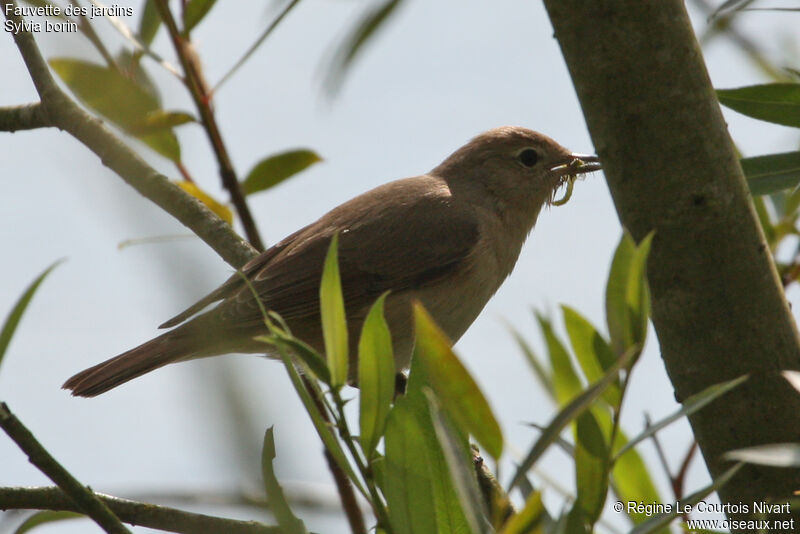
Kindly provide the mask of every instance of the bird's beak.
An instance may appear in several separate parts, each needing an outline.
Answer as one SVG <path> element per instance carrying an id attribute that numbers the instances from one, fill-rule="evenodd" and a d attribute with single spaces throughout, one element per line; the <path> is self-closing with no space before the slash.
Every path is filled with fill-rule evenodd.
<path id="1" fill-rule="evenodd" d="M 602 165 L 598 156 L 573 153 L 569 155 L 568 160 L 551 168 L 550 171 L 561 177 L 587 173 L 597 171 L 602 169 Z"/>

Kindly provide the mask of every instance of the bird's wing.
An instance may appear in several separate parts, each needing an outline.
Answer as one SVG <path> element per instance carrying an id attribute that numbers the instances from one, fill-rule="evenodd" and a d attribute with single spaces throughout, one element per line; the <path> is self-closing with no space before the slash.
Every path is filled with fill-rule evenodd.
<path id="1" fill-rule="evenodd" d="M 469 256 L 478 241 L 479 231 L 477 219 L 468 207 L 455 205 L 448 191 L 439 181 L 428 176 L 391 183 L 364 194 L 333 210 L 316 222 L 281 242 L 282 249 L 275 254 L 265 253 L 254 260 L 247 273 L 264 306 L 276 312 L 289 322 L 319 315 L 319 286 L 326 254 L 334 233 L 339 235 L 339 265 L 345 303 L 348 314 L 366 309 L 385 291 L 399 292 L 422 287 L 435 282 L 455 269 Z M 220 321 L 241 327 L 250 327 L 262 324 L 263 318 L 251 288 L 243 284 L 238 287 L 229 287 L 227 296 L 214 313 Z M 432 184 L 439 188 L 431 190 Z"/>

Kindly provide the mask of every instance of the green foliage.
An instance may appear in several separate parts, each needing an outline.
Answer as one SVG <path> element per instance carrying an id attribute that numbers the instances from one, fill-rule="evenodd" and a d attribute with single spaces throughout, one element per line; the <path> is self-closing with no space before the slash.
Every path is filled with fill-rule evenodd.
<path id="1" fill-rule="evenodd" d="M 58 260 L 52 264 L 44 271 L 28 286 L 7 316 L 0 331 L 0 363 L 2 363 L 5 353 L 25 311 L 37 290 L 46 277 L 64 260 Z"/>
<path id="2" fill-rule="evenodd" d="M 800 84 L 792 83 L 772 83 L 731 89 L 717 90 L 717 96 L 722 104 L 745 115 L 761 120 L 792 127 L 800 128 Z"/>
<path id="3" fill-rule="evenodd" d="M 183 11 L 183 28 L 182 32 L 184 36 L 188 36 L 192 29 L 202 21 L 216 3 L 216 0 L 189 0 Z"/>
<path id="4" fill-rule="evenodd" d="M 163 114 L 158 96 L 154 94 L 113 68 L 69 58 L 55 58 L 48 61 L 50 66 L 77 97 L 87 106 L 109 120 L 129 134 L 135 137 L 163 156 L 175 162 L 180 161 L 180 146 L 176 136 L 170 128 L 165 127 L 159 128 L 147 127 L 148 118 L 153 114 Z"/>
<path id="5" fill-rule="evenodd" d="M 424 372 L 426 380 L 442 403 L 442 407 L 452 418 L 462 432 L 473 436 L 480 445 L 494 458 L 499 458 L 503 449 L 503 435 L 488 403 L 475 382 L 450 348 L 450 342 L 421 304 L 416 303 L 414 309 L 416 340 L 413 358 L 419 369 Z"/>
<path id="6" fill-rule="evenodd" d="M 360 386 L 360 416 L 359 420 L 361 445 L 366 457 L 371 458 L 375 454 L 377 445 L 382 435 L 395 391 L 395 370 L 391 336 L 384 317 L 384 305 L 387 294 L 383 294 L 374 304 L 366 318 L 359 343 L 358 375 Z"/>
<path id="7" fill-rule="evenodd" d="M 276 154 L 263 159 L 253 167 L 242 183 L 243 192 L 248 195 L 269 189 L 277 185 L 314 164 L 322 161 L 321 157 L 313 151 L 308 149 L 297 149 Z"/>
<path id="8" fill-rule="evenodd" d="M 272 463 L 276 456 L 273 432 L 273 428 L 269 427 L 265 434 L 262 450 L 262 473 L 270 510 L 285 533 L 290 534 L 308 534 L 304 523 L 294 515 L 274 472 Z"/>
<path id="9" fill-rule="evenodd" d="M 327 360 L 333 387 L 339 387 L 345 384 L 348 378 L 349 348 L 344 302 L 338 263 L 338 235 L 335 235 L 332 240 L 325 261 L 320 290 L 320 300 L 322 324 Z"/>
<path id="10" fill-rule="evenodd" d="M 740 159 L 740 163 L 747 179 L 750 190 L 753 196 L 771 194 L 790 189 L 796 189 L 800 181 L 800 150 L 786 153 L 774 154 Z"/>

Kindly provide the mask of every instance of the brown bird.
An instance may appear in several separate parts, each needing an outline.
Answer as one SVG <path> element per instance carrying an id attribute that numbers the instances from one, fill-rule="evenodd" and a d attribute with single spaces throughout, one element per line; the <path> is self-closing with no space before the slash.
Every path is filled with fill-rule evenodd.
<path id="1" fill-rule="evenodd" d="M 251 260 L 242 268 L 266 308 L 275 311 L 285 320 L 294 335 L 322 353 L 324 349 L 319 308 L 319 289 L 324 260 L 332 237 L 339 234 L 339 262 L 349 333 L 351 361 L 355 361 L 358 336 L 369 308 L 382 293 L 392 291 L 384 304 L 398 371 L 408 368 L 414 342 L 411 302 L 418 299 L 453 342 L 458 341 L 510 273 L 543 205 L 552 203 L 557 188 L 576 175 L 601 169 L 598 157 L 573 154 L 548 137 L 521 127 L 500 127 L 476 136 L 428 174 L 387 183 L 344 203 Z M 269 353 L 269 346 L 252 338 L 266 333 L 262 314 L 250 288 L 236 273 L 220 287 L 177 316 L 162 324 L 161 328 L 177 327 L 139 346 L 73 376 L 62 386 L 78 396 L 93 397 L 143 374 L 173 362 L 234 352 Z M 222 302 L 203 314 L 195 315 L 216 301 Z"/>

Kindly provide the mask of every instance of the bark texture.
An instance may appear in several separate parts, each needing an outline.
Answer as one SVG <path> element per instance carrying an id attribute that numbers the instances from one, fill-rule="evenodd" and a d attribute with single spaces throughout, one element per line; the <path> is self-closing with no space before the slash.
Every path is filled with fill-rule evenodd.
<path id="1" fill-rule="evenodd" d="M 766 243 L 683 2 L 672 0 L 544 0 L 577 91 L 620 218 L 637 240 L 656 230 L 648 268 L 652 299 L 652 316 L 665 364 L 679 401 L 714 383 L 750 373 L 749 381 L 692 417 L 690 422 L 712 476 L 718 476 L 731 465 L 720 457 L 726 451 L 765 443 L 800 442 L 800 397 L 779 374 L 781 370 L 800 368 L 800 347 L 797 330 Z M 769 497 L 785 501 L 800 485 L 798 470 L 748 466 L 719 492 L 723 502 L 751 504 Z M 730 513 L 731 518 L 744 519 L 744 514 Z"/>

